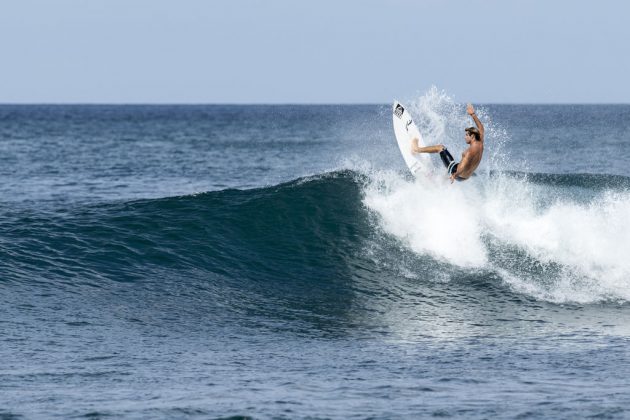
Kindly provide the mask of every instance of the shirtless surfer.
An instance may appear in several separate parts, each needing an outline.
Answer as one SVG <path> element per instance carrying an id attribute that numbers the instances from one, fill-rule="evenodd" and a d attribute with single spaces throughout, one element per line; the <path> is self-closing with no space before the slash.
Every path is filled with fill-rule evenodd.
<path id="1" fill-rule="evenodd" d="M 465 129 L 465 141 L 469 146 L 467 150 L 462 153 L 462 158 L 459 163 L 455 163 L 454 159 L 443 144 L 424 147 L 419 147 L 417 138 L 412 139 L 412 153 L 439 153 L 450 177 L 451 183 L 455 180 L 462 181 L 468 179 L 479 165 L 482 158 L 484 137 L 484 127 L 474 111 L 472 104 L 467 104 L 467 112 L 474 120 L 476 127 L 470 127 Z"/>

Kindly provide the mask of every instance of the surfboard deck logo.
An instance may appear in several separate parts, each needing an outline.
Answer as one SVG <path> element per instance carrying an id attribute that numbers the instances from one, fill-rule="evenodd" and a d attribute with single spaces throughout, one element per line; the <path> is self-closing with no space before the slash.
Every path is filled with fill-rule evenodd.
<path id="1" fill-rule="evenodd" d="M 403 106 L 401 104 L 397 104 L 396 109 L 395 107 L 394 113 L 398 118 L 402 118 L 402 116 L 405 110 Z"/>

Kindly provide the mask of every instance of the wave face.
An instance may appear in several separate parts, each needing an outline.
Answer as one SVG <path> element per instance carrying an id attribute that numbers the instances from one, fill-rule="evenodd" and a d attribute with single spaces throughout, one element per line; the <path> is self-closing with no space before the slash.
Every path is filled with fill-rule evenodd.
<path id="1" fill-rule="evenodd" d="M 364 173 L 353 171 L 339 171 L 271 187 L 251 190 L 227 190 L 187 196 L 90 206 L 35 214 L 5 214 L 2 223 L 2 264 L 14 281 L 26 281 L 41 272 L 51 281 L 78 278 L 82 283 L 147 281 L 165 270 L 202 274 L 238 289 L 278 289 L 297 297 L 308 291 L 314 307 L 351 288 L 348 283 L 368 272 L 378 272 L 381 279 L 400 275 L 401 269 L 394 262 L 406 260 L 410 251 L 427 265 L 421 277 L 454 281 L 461 269 L 495 273 L 514 291 L 552 302 L 594 302 L 604 300 L 630 300 L 630 263 L 624 256 L 630 244 L 630 225 L 626 222 L 630 211 L 630 179 L 618 176 L 493 174 L 450 186 L 441 179 L 412 180 L 395 172 Z M 390 272 L 383 271 L 383 255 L 391 263 Z M 383 250 L 379 258 L 373 250 Z"/>
<path id="2" fill-rule="evenodd" d="M 279 302 L 265 303 L 265 298 L 301 302 L 307 307 L 332 307 L 348 289 L 344 282 L 353 277 L 352 261 L 360 259 L 362 242 L 371 232 L 366 210 L 361 204 L 361 188 L 356 173 L 338 172 L 261 189 L 245 190 L 228 190 L 185 196 L 88 206 L 38 213 L 5 213 L 0 227 L 2 237 L 0 269 L 11 274 L 4 280 L 25 284 L 39 283 L 50 289 L 77 290 L 85 287 L 111 289 L 117 283 L 151 284 L 166 299 L 174 299 L 171 283 L 178 281 L 182 290 L 188 290 L 188 294 L 203 293 L 210 311 L 252 310 L 281 314 L 292 311 L 290 307 L 283 311 Z"/>

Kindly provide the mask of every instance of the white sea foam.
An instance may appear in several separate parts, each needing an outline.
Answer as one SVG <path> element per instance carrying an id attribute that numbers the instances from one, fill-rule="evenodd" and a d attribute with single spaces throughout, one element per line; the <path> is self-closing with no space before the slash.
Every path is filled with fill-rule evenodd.
<path id="1" fill-rule="evenodd" d="M 473 195 L 464 188 L 450 188 L 446 180 L 420 179 L 415 182 L 407 182 L 394 173 L 379 174 L 374 181 L 366 190 L 365 205 L 377 212 L 384 230 L 404 240 L 412 250 L 418 253 L 426 253 L 459 266 L 468 267 L 484 266 L 487 260 L 486 250 L 481 240 L 482 229 L 481 218 L 477 211 L 478 206 L 468 204 Z M 461 217 L 462 211 L 466 211 L 467 217 Z"/>
<path id="2" fill-rule="evenodd" d="M 541 187 L 533 187 L 524 180 L 478 177 L 465 183 L 449 184 L 446 179 L 421 179 L 410 181 L 393 172 L 371 174 L 371 181 L 365 190 L 364 204 L 377 214 L 380 228 L 404 242 L 412 252 L 428 255 L 458 267 L 495 270 L 516 289 L 539 298 L 556 302 L 589 302 L 612 298 L 630 300 L 630 259 L 627 255 L 630 244 L 630 194 L 605 192 L 588 203 L 582 203 L 566 197 L 545 203 L 548 198 Z"/>
<path id="3" fill-rule="evenodd" d="M 450 184 L 445 175 L 436 179 L 425 178 L 412 181 L 395 171 L 379 171 L 370 173 L 370 181 L 365 190 L 364 204 L 376 214 L 381 229 L 399 239 L 413 252 L 466 269 L 481 269 L 495 271 L 516 290 L 540 299 L 557 302 L 592 302 L 608 299 L 630 300 L 630 260 L 627 256 L 630 248 L 630 193 L 605 191 L 587 200 L 568 190 L 556 191 L 550 186 L 532 184 L 526 180 L 484 172 L 467 182 Z M 456 116 L 454 123 L 449 116 L 458 107 L 442 93 L 432 90 L 417 102 L 417 112 L 421 111 L 428 119 L 423 122 L 429 143 L 443 143 L 448 137 L 449 127 L 463 124 Z M 489 163 L 500 169 L 502 156 Z M 489 132 L 488 147 L 494 142 Z"/>
<path id="4" fill-rule="evenodd" d="M 627 256 L 630 245 L 630 226 L 627 221 L 630 214 L 630 195 L 626 193 L 607 193 L 602 194 L 587 204 L 577 203 L 566 198 L 559 200 L 540 210 L 530 202 L 511 202 L 508 197 L 494 197 L 494 205 L 486 213 L 487 230 L 503 243 L 517 246 L 544 266 L 555 264 L 560 266 L 553 283 L 554 287 L 535 293 L 550 300 L 586 302 L 602 298 L 619 298 L 630 301 L 630 260 Z M 514 286 L 523 287 L 522 282 L 512 278 Z"/>

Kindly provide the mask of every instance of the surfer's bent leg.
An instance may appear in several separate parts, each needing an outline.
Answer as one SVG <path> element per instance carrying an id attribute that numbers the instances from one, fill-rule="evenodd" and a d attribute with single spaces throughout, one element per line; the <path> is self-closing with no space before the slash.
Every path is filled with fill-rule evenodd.
<path id="1" fill-rule="evenodd" d="M 451 175 L 456 169 L 458 164 L 456 163 L 455 163 L 454 159 L 445 146 L 442 151 L 439 154 L 442 161 L 444 165 L 447 169 L 448 174 Z"/>

